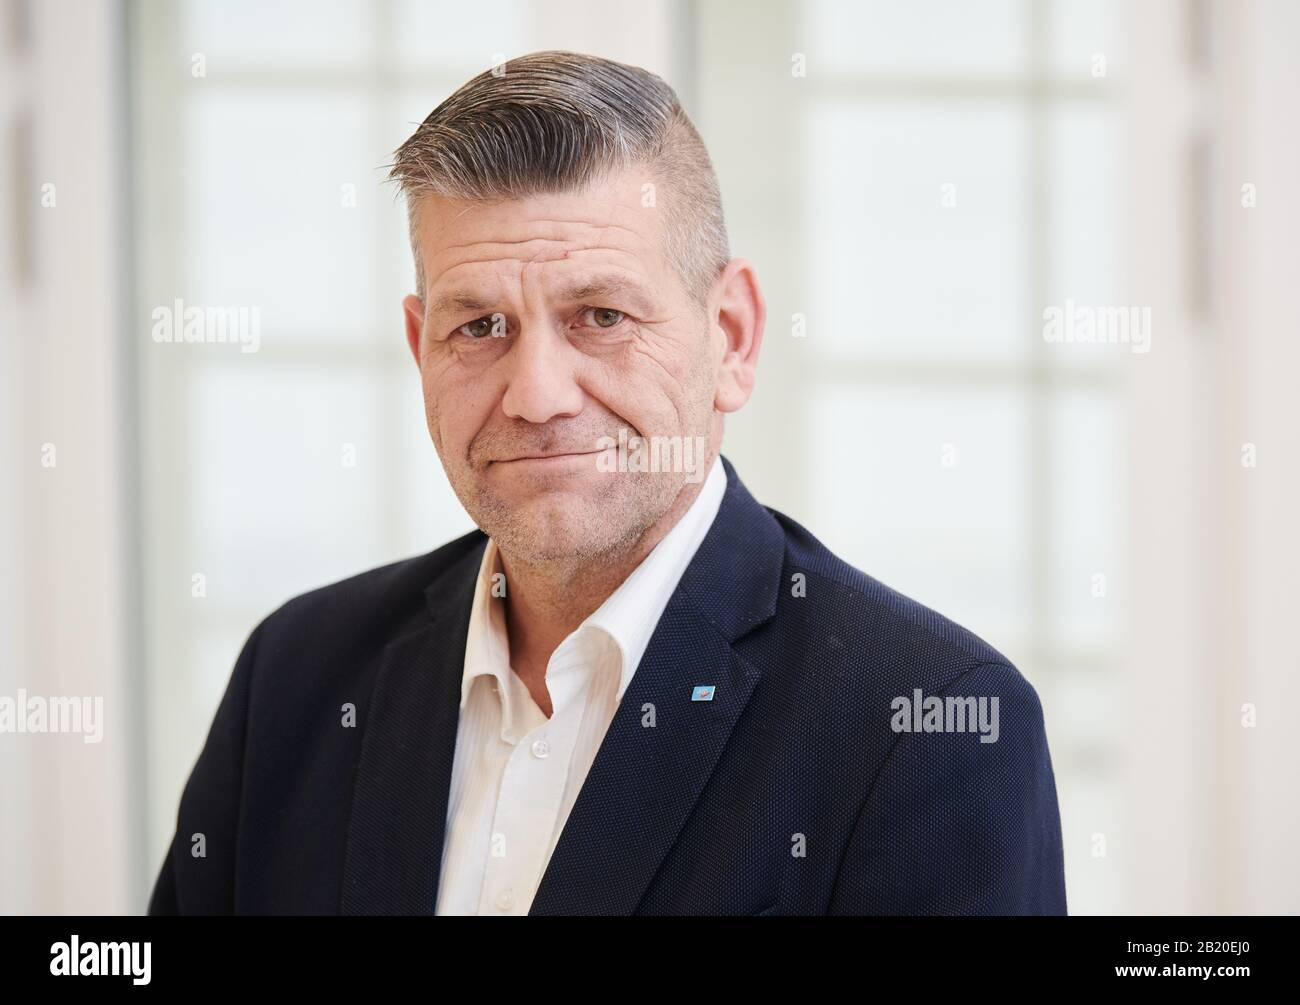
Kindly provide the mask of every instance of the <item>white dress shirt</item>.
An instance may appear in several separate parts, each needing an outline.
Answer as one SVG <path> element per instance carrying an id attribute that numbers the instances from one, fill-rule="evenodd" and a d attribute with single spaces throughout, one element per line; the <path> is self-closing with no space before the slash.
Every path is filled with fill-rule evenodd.
<path id="1" fill-rule="evenodd" d="M 717 514 L 727 482 L 720 459 L 716 457 L 700 493 L 678 522 L 602 605 L 562 641 L 549 659 L 545 679 L 553 710 L 549 720 L 510 666 L 504 607 L 492 594 L 493 575 L 502 571 L 495 542 L 489 539 L 481 564 L 470 617 L 463 672 L 462 693 L 436 911 L 440 915 L 526 915 L 556 843 L 612 719 L 666 605 Z"/>

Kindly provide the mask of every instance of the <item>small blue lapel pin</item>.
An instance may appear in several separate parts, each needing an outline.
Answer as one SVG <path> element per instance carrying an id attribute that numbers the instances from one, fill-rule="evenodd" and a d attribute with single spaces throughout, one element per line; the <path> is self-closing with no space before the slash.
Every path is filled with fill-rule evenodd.
<path id="1" fill-rule="evenodd" d="M 692 701 L 712 701 L 715 693 L 715 687 L 712 685 L 700 685 L 694 687 L 691 698 Z"/>

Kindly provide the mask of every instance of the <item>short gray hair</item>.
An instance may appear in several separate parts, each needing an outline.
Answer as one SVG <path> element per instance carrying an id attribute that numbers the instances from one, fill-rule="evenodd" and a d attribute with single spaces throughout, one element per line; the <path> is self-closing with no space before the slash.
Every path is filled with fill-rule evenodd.
<path id="1" fill-rule="evenodd" d="M 614 171 L 644 164 L 656 180 L 655 205 L 666 208 L 663 218 L 666 254 L 689 292 L 702 306 L 712 283 L 730 258 L 718 184 L 708 153 L 673 89 L 660 77 L 641 68 L 574 52 L 550 50 L 529 54 L 475 76 L 437 106 L 396 152 L 388 179 L 397 182 L 406 200 L 419 297 L 424 298 L 424 277 L 416 230 L 418 198 L 431 193 L 478 202 L 576 190 Z"/>

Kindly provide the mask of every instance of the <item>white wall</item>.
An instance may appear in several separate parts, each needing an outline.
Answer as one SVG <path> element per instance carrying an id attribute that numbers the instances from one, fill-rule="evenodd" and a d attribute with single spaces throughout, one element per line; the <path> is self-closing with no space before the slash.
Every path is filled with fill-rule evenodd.
<path id="1" fill-rule="evenodd" d="M 123 204 L 120 35 L 115 5 L 59 1 L 29 4 L 29 41 L 9 69 L 16 78 L 5 82 L 6 116 L 26 115 L 31 124 L 28 171 L 11 214 L 31 214 L 31 280 L 23 282 L 16 259 L 6 260 L 4 305 L 6 515 L 4 580 L 3 694 L 103 698 L 103 740 L 94 744 L 72 734 L 0 734 L 5 800 L 0 909 L 7 912 L 116 913 L 131 910 L 138 887 L 138 707 L 127 657 L 134 604 L 129 514 L 124 510 L 134 473 L 129 437 L 128 359 L 122 343 L 121 310 L 124 281 L 126 208 Z M 53 444 L 55 465 L 42 467 L 43 445 Z M 7 165 L 18 164 L 24 153 L 6 145 Z M 40 205 L 45 184 L 53 185 L 54 205 Z"/>

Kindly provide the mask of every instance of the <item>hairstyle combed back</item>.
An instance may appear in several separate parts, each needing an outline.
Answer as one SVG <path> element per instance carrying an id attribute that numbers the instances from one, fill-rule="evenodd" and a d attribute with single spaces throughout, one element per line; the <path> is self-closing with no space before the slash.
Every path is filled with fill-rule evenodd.
<path id="1" fill-rule="evenodd" d="M 390 175 L 406 198 L 419 295 L 424 298 L 424 278 L 416 228 L 416 208 L 421 195 L 433 194 L 484 202 L 576 191 L 612 173 L 644 164 L 655 186 L 655 208 L 663 213 L 665 251 L 691 295 L 702 304 L 710 286 L 730 258 L 718 184 L 707 151 L 672 88 L 660 77 L 641 68 L 574 52 L 546 51 L 526 55 L 473 77 L 433 110 L 396 152 Z"/>

